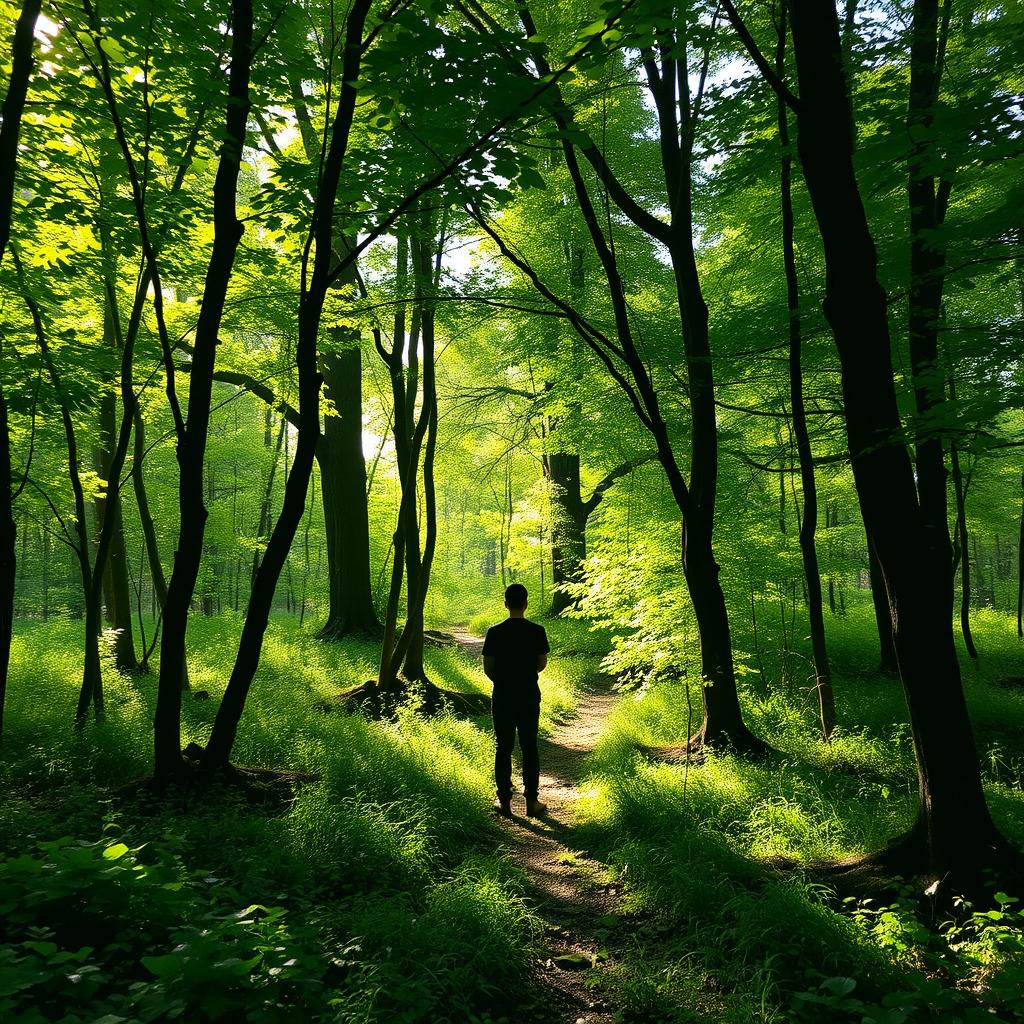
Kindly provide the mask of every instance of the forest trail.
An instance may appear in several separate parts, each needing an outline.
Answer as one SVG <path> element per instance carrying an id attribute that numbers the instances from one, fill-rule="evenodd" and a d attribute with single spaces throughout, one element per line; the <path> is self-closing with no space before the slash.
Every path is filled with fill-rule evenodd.
<path id="1" fill-rule="evenodd" d="M 593 985 L 592 967 L 601 973 L 614 964 L 615 931 L 624 925 L 620 902 L 621 884 L 612 879 L 608 866 L 565 844 L 572 821 L 572 806 L 579 797 L 585 760 L 591 753 L 618 698 L 609 675 L 597 674 L 585 680 L 573 717 L 559 724 L 552 735 L 540 740 L 540 797 L 549 807 L 543 819 L 525 818 L 522 793 L 513 795 L 513 821 L 500 820 L 506 838 L 500 849 L 522 868 L 530 883 L 534 908 L 544 923 L 544 952 L 534 963 L 534 980 L 541 996 L 535 1003 L 509 1007 L 509 1020 L 554 1024 L 612 1024 L 615 1012 L 598 986 Z M 466 652 L 479 658 L 483 640 L 456 630 L 452 634 Z"/>

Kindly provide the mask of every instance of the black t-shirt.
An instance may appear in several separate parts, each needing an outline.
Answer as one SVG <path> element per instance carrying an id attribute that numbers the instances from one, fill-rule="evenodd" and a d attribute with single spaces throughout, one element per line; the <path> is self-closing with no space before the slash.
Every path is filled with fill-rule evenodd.
<path id="1" fill-rule="evenodd" d="M 537 663 L 538 656 L 549 653 L 550 649 L 544 627 L 526 619 L 510 617 L 488 629 L 486 634 L 482 653 L 486 657 L 495 657 L 495 689 L 524 694 L 532 692 L 539 693 Z"/>

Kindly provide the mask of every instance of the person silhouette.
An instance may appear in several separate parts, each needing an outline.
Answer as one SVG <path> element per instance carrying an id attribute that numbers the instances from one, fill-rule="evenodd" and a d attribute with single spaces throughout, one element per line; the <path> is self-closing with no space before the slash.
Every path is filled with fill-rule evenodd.
<path id="1" fill-rule="evenodd" d="M 522 757 L 522 772 L 527 817 L 539 817 L 547 811 L 547 806 L 539 800 L 539 769 L 538 730 L 541 695 L 538 674 L 546 668 L 550 649 L 546 633 L 542 626 L 525 618 L 529 595 L 522 584 L 514 583 L 505 589 L 504 602 L 509 617 L 487 630 L 483 647 L 484 671 L 493 684 L 492 713 L 496 743 L 495 774 L 498 814 L 511 818 L 512 774 L 512 755 L 517 733 Z"/>

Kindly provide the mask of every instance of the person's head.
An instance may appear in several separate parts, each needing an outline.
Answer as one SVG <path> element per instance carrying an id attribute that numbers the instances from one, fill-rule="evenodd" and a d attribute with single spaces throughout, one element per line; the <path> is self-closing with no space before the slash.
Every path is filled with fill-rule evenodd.
<path id="1" fill-rule="evenodd" d="M 527 589 L 522 584 L 514 583 L 506 588 L 504 598 L 505 607 L 512 613 L 521 613 L 525 611 L 528 601 L 528 596 Z"/>

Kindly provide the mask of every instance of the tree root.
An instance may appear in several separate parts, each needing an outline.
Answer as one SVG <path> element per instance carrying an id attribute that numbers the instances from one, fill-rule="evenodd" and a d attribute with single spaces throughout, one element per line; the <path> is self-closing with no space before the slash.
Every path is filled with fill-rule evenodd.
<path id="1" fill-rule="evenodd" d="M 383 636 L 383 627 L 379 622 L 375 624 L 347 624 L 328 620 L 315 635 L 317 639 L 326 642 L 335 642 L 354 637 L 359 639 L 378 640 Z"/>
<path id="2" fill-rule="evenodd" d="M 653 761 L 670 764 L 699 764 L 703 762 L 707 748 L 730 752 L 750 760 L 761 760 L 777 752 L 773 747 L 761 740 L 748 730 L 744 729 L 740 734 L 734 735 L 721 732 L 712 740 L 708 739 L 702 730 L 682 744 L 649 745 L 637 744 L 638 751 Z"/>
<path id="3" fill-rule="evenodd" d="M 205 800 L 224 797 L 239 798 L 248 805 L 262 808 L 272 813 L 283 813 L 290 805 L 301 787 L 319 781 L 319 776 L 306 772 L 249 767 L 230 764 L 213 768 L 202 765 L 203 748 L 193 742 L 183 750 L 180 769 L 170 778 L 145 777 L 125 784 L 115 791 L 115 798 L 122 802 L 130 802 L 157 810 L 172 805 L 185 809 Z"/>
<path id="4" fill-rule="evenodd" d="M 443 689 L 428 680 L 415 680 L 398 679 L 383 686 L 372 680 L 338 695 L 332 701 L 321 706 L 323 710 L 335 711 L 338 704 L 348 713 L 360 712 L 371 719 L 393 719 L 401 707 L 412 704 L 417 712 L 426 717 L 447 713 L 473 718 L 490 712 L 490 698 L 484 694 L 463 692 Z"/>
<path id="5" fill-rule="evenodd" d="M 896 896 L 910 884 L 923 908 L 933 915 L 936 909 L 951 912 L 961 896 L 978 908 L 994 905 L 994 893 L 1002 889 L 1014 894 L 1024 891 L 1024 855 L 994 828 L 988 842 L 975 845 L 955 861 L 938 865 L 928 847 L 923 826 L 919 823 L 875 853 L 837 863 L 805 865 L 803 869 L 808 876 L 825 884 L 841 896 L 881 898 Z"/>

